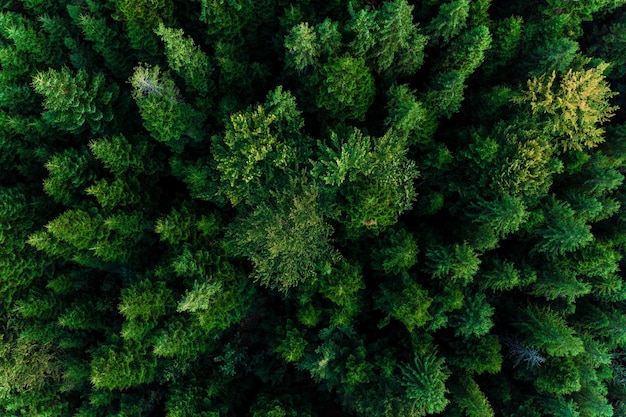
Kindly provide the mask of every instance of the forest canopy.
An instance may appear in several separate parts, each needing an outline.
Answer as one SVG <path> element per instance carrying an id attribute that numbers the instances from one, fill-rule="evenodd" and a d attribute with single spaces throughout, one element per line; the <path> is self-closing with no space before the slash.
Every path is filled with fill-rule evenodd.
<path id="1" fill-rule="evenodd" d="M 0 414 L 12 417 L 315 417 L 319 416 L 380 417 L 616 417 L 626 415 L 626 286 L 622 274 L 626 244 L 626 99 L 626 0 L 351 0 L 0 0 Z"/>

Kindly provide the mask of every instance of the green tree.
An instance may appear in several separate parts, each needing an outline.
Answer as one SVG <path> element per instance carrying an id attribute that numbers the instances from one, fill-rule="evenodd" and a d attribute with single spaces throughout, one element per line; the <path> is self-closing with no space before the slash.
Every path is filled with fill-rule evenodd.
<path id="1" fill-rule="evenodd" d="M 201 138 L 201 129 L 202 123 L 206 116 L 184 101 L 174 83 L 167 73 L 163 74 L 158 66 L 152 66 L 141 65 L 136 67 L 130 81 L 133 88 L 133 97 L 139 108 L 146 129 L 157 141 L 165 143 L 175 151 L 180 152 L 189 138 L 197 140 Z"/>
<path id="2" fill-rule="evenodd" d="M 304 70 L 308 67 L 317 65 L 320 54 L 321 44 L 318 40 L 318 36 L 314 29 L 308 23 L 304 22 L 293 27 L 285 38 L 285 47 L 287 51 L 286 58 L 286 65 L 300 72 Z"/>
<path id="3" fill-rule="evenodd" d="M 413 7 L 405 0 L 396 0 L 392 2 L 385 2 L 377 17 L 378 29 L 376 36 L 377 42 L 372 52 L 376 63 L 376 71 L 380 74 L 391 74 L 398 76 L 414 74 L 422 65 L 424 58 L 424 51 L 428 38 L 420 33 L 417 26 L 413 21 Z"/>
<path id="4" fill-rule="evenodd" d="M 492 317 L 495 310 L 487 301 L 483 293 L 477 293 L 465 297 L 463 306 L 457 311 L 452 314 L 449 321 L 450 325 L 454 330 L 456 336 L 468 337 L 473 335 L 476 336 L 483 336 L 487 334 L 493 326 L 493 322 Z"/>
<path id="5" fill-rule="evenodd" d="M 391 317 L 401 322 L 409 332 L 413 332 L 415 329 L 423 326 L 432 319 L 428 311 L 433 299 L 429 296 L 428 291 L 423 288 L 411 277 L 407 276 L 403 276 L 399 282 L 386 283 L 381 285 L 376 297 L 375 306 L 388 315 L 379 325 L 380 328 L 386 325 Z"/>
<path id="6" fill-rule="evenodd" d="M 85 189 L 96 177 L 93 168 L 93 161 L 89 154 L 85 148 L 73 149 L 75 148 L 69 148 L 62 152 L 56 154 L 44 165 L 49 173 L 48 177 L 43 180 L 43 185 L 44 191 L 56 201 L 65 205 L 71 205 L 79 200 Z"/>
<path id="7" fill-rule="evenodd" d="M 524 202 L 518 197 L 513 197 L 506 194 L 495 198 L 492 202 L 482 199 L 470 206 L 470 210 L 476 212 L 475 217 L 472 221 L 480 224 L 484 224 L 491 229 L 496 236 L 503 237 L 517 231 L 528 218 L 528 214 Z"/>
<path id="8" fill-rule="evenodd" d="M 191 91 L 196 91 L 202 94 L 208 93 L 211 89 L 211 77 L 212 67 L 208 57 L 196 44 L 192 38 L 185 37 L 182 29 L 174 29 L 165 27 L 161 22 L 155 32 L 165 44 L 165 54 L 170 68 L 184 79 L 187 89 Z"/>
<path id="9" fill-rule="evenodd" d="M 548 219 L 545 226 L 536 232 L 542 238 L 535 247 L 536 251 L 545 253 L 549 255 L 560 255 L 583 247 L 593 241 L 593 237 L 590 226 L 585 224 L 584 220 L 576 217 L 574 212 L 568 204 L 557 200 L 553 200 L 552 205 L 547 213 Z"/>
<path id="10" fill-rule="evenodd" d="M 437 413 L 443 411 L 450 401 L 444 396 L 448 392 L 445 383 L 450 374 L 443 358 L 437 357 L 433 352 L 426 355 L 416 355 L 412 363 L 401 366 L 401 382 L 406 391 L 407 398 L 412 401 L 413 411 L 419 416 Z"/>
<path id="11" fill-rule="evenodd" d="M 264 189 L 262 183 L 275 181 L 280 178 L 281 171 L 294 170 L 296 162 L 296 151 L 290 143 L 285 143 L 274 133 L 272 127 L 278 116 L 271 113 L 267 114 L 261 105 L 256 110 L 232 114 L 224 137 L 213 137 L 214 156 L 221 179 L 222 184 L 220 192 L 224 194 L 234 205 L 242 201 L 248 203 L 252 202 L 257 192 Z"/>
<path id="12" fill-rule="evenodd" d="M 417 142 L 425 142 L 430 140 L 436 126 L 431 119 L 431 115 L 422 103 L 418 101 L 416 95 L 409 89 L 408 85 L 393 85 L 388 92 L 388 105 L 387 103 L 388 116 L 384 123 L 389 126 L 403 136 L 407 137 L 410 144 Z"/>
<path id="13" fill-rule="evenodd" d="M 141 0 L 137 1 L 133 0 L 112 0 L 115 7 L 115 11 L 112 16 L 116 20 L 123 22 L 130 45 L 138 54 L 144 60 L 158 55 L 158 40 L 153 31 L 161 21 L 167 26 L 171 25 L 173 19 L 174 3 L 169 0 Z"/>
<path id="14" fill-rule="evenodd" d="M 448 52 L 441 66 L 443 71 L 458 71 L 462 77 L 467 77 L 477 69 L 483 61 L 485 56 L 486 51 L 491 47 L 492 38 L 489 29 L 485 26 L 479 26 L 471 30 L 465 32 L 449 47 Z"/>
<path id="15" fill-rule="evenodd" d="M 428 268 L 436 279 L 445 279 L 449 278 L 453 281 L 460 281 L 461 285 L 469 283 L 477 272 L 481 261 L 477 253 L 466 243 L 462 245 L 456 244 L 452 246 L 442 247 L 434 247 L 425 254 L 429 260 Z"/>
<path id="16" fill-rule="evenodd" d="M 559 357 L 574 356 L 582 352 L 584 349 L 582 341 L 568 325 L 565 319 L 555 311 L 549 308 L 544 308 L 530 305 L 524 312 L 523 321 L 519 321 L 517 325 L 524 333 L 529 344 L 540 349 L 544 349 L 550 355 Z"/>
<path id="17" fill-rule="evenodd" d="M 363 58 L 356 58 L 349 56 L 344 56 L 339 58 L 331 58 L 320 70 L 322 78 L 319 92 L 317 96 L 317 106 L 325 109 L 331 114 L 340 119 L 349 119 L 364 120 L 366 114 L 375 97 L 375 90 L 374 79 Z"/>
<path id="18" fill-rule="evenodd" d="M 447 3 L 442 3 L 439 9 L 437 16 L 431 20 L 426 28 L 427 32 L 432 38 L 434 43 L 438 43 L 440 38 L 444 44 L 448 43 L 455 37 L 461 33 L 466 27 L 470 9 L 470 2 L 467 0 L 454 0 Z"/>
<path id="19" fill-rule="evenodd" d="M 467 375 L 461 375 L 451 389 L 452 395 L 452 403 L 461 409 L 467 417 L 492 417 L 495 415 L 492 407 L 488 399 L 482 391 L 474 379 Z"/>
<path id="20" fill-rule="evenodd" d="M 454 354 L 447 358 L 450 364 L 461 368 L 469 373 L 481 374 L 486 372 L 492 374 L 496 374 L 501 371 L 503 359 L 501 352 L 501 345 L 497 336 L 491 334 L 479 337 L 459 338 L 451 343 L 451 346 L 454 350 Z"/>
<path id="21" fill-rule="evenodd" d="M 111 344 L 106 344 L 99 347 L 93 355 L 93 359 L 91 365 L 91 374 L 90 379 L 96 388 L 115 390 L 121 390 L 152 382 L 155 377 L 157 363 L 155 357 L 150 353 L 144 351 L 139 346 Z"/>
<path id="22" fill-rule="evenodd" d="M 417 263 L 417 257 L 419 250 L 415 237 L 404 229 L 390 229 L 385 235 L 382 244 L 373 250 L 372 257 L 372 264 L 375 269 L 384 271 L 387 274 L 403 275 L 412 267 Z"/>
<path id="23" fill-rule="evenodd" d="M 271 199 L 256 206 L 251 212 L 239 217 L 226 233 L 230 242 L 227 249 L 232 255 L 248 257 L 255 267 L 252 276 L 263 285 L 284 292 L 300 284 L 316 280 L 318 274 L 337 259 L 337 254 L 330 244 L 332 229 L 325 218 L 320 199 L 320 188 L 316 183 L 293 182 L 286 191 L 271 194 Z"/>
<path id="24" fill-rule="evenodd" d="M 126 45 L 119 35 L 120 31 L 116 29 L 117 25 L 103 17 L 99 17 L 92 14 L 84 14 L 82 13 L 78 15 L 78 24 L 82 30 L 84 36 L 87 41 L 91 42 L 94 50 L 103 57 L 107 69 L 122 77 L 126 77 L 131 69 L 128 57 L 123 53 Z"/>
<path id="25" fill-rule="evenodd" d="M 113 120 L 113 105 L 119 93 L 119 88 L 116 84 L 106 85 L 104 74 L 97 74 L 90 76 L 83 68 L 76 73 L 71 72 L 66 66 L 59 71 L 51 69 L 45 72 L 39 72 L 32 78 L 32 86 L 35 92 L 45 97 L 43 104 L 46 111 L 41 116 L 54 126 L 72 133 L 80 133 L 85 130 L 86 123 L 93 134 L 102 133 L 105 129 L 105 124 Z"/>

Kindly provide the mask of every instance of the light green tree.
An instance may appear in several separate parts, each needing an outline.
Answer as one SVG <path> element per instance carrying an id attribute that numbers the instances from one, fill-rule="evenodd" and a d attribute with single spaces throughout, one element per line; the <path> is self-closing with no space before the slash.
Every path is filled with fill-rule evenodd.
<path id="1" fill-rule="evenodd" d="M 448 390 L 445 383 L 451 373 L 445 365 L 445 360 L 434 353 L 430 353 L 425 355 L 416 355 L 411 363 L 400 366 L 401 374 L 401 383 L 405 389 L 407 398 L 412 401 L 413 410 L 417 416 L 423 416 L 429 414 L 434 414 L 443 411 L 450 401 L 446 397 Z"/>
<path id="2" fill-rule="evenodd" d="M 546 131 L 555 136 L 559 147 L 564 151 L 590 149 L 604 141 L 604 129 L 601 125 L 609 119 L 618 108 L 610 104 L 610 98 L 615 96 L 604 76 L 609 64 L 603 63 L 593 68 L 576 70 L 570 69 L 561 77 L 557 77 L 556 72 L 539 76 L 528 81 L 527 89 L 517 98 L 518 102 L 530 104 L 533 118 L 536 122 L 542 122 Z"/>
<path id="3" fill-rule="evenodd" d="M 202 94 L 208 93 L 211 88 L 211 78 L 212 68 L 208 57 L 190 37 L 186 37 L 182 29 L 167 28 L 161 22 L 155 32 L 165 44 L 165 53 L 169 67 L 184 79 L 187 89 L 191 91 L 196 91 Z"/>
<path id="4" fill-rule="evenodd" d="M 119 92 L 118 86 L 114 84 L 106 85 L 104 74 L 97 74 L 90 76 L 83 68 L 75 73 L 64 66 L 60 71 L 51 69 L 45 72 L 39 72 L 32 78 L 32 86 L 35 92 L 44 97 L 43 105 L 45 110 L 42 116 L 46 121 L 59 128 L 74 133 L 79 133 L 84 130 L 87 124 L 93 134 L 104 132 L 107 123 L 113 120 L 113 105 Z"/>
<path id="5" fill-rule="evenodd" d="M 184 101 L 173 81 L 166 73 L 162 73 L 158 66 L 138 65 L 130 81 L 133 88 L 132 95 L 139 108 L 146 129 L 157 141 L 165 143 L 175 151 L 181 152 L 188 139 L 198 139 L 202 138 L 201 129 L 202 123 L 206 116 Z"/>

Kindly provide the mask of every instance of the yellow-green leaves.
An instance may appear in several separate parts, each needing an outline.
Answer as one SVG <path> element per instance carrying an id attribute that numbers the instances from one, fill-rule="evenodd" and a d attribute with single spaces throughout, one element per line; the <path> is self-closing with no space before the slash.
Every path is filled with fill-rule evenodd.
<path id="1" fill-rule="evenodd" d="M 527 90 L 516 101 L 529 103 L 536 122 L 543 122 L 544 129 L 555 136 L 558 144 L 564 151 L 573 150 L 581 150 L 595 147 L 604 140 L 604 129 L 601 124 L 608 121 L 618 108 L 610 104 L 609 99 L 617 94 L 611 90 L 603 75 L 610 64 L 603 63 L 594 68 L 575 70 L 570 69 L 560 78 L 555 72 L 539 76 L 528 81 Z"/>

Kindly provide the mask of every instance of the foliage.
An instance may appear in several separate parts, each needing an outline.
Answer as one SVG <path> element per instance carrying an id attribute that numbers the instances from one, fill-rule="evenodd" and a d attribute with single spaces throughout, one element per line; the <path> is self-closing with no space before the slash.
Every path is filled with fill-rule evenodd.
<path id="1" fill-rule="evenodd" d="M 90 127 L 92 134 L 102 133 L 105 123 L 112 121 L 113 117 L 112 105 L 117 97 L 119 89 L 116 84 L 106 87 L 104 74 L 97 74 L 92 77 L 84 70 L 79 70 L 75 75 L 66 66 L 59 71 L 50 69 L 46 72 L 39 72 L 32 78 L 32 86 L 35 92 L 45 97 L 43 105 L 46 110 L 41 117 L 58 128 L 74 133 L 80 133 L 84 128 L 85 122 Z"/>
<path id="2" fill-rule="evenodd" d="M 413 403 L 413 411 L 419 416 L 440 412 L 444 410 L 449 401 L 445 396 L 447 390 L 445 387 L 445 383 L 449 376 L 449 372 L 444 363 L 444 359 L 437 357 L 435 354 L 431 353 L 425 356 L 415 356 L 412 363 L 401 367 L 402 379 L 402 384 L 406 390 L 406 395 Z"/>
<path id="3" fill-rule="evenodd" d="M 610 417 L 625 413 L 626 286 L 621 272 L 626 248 L 624 164 L 626 160 L 624 41 L 626 1 L 354 0 L 57 0 L 0 0 L 0 412 L 3 416 L 164 416 L 173 417 L 264 416 L 441 417 L 482 416 Z"/>

